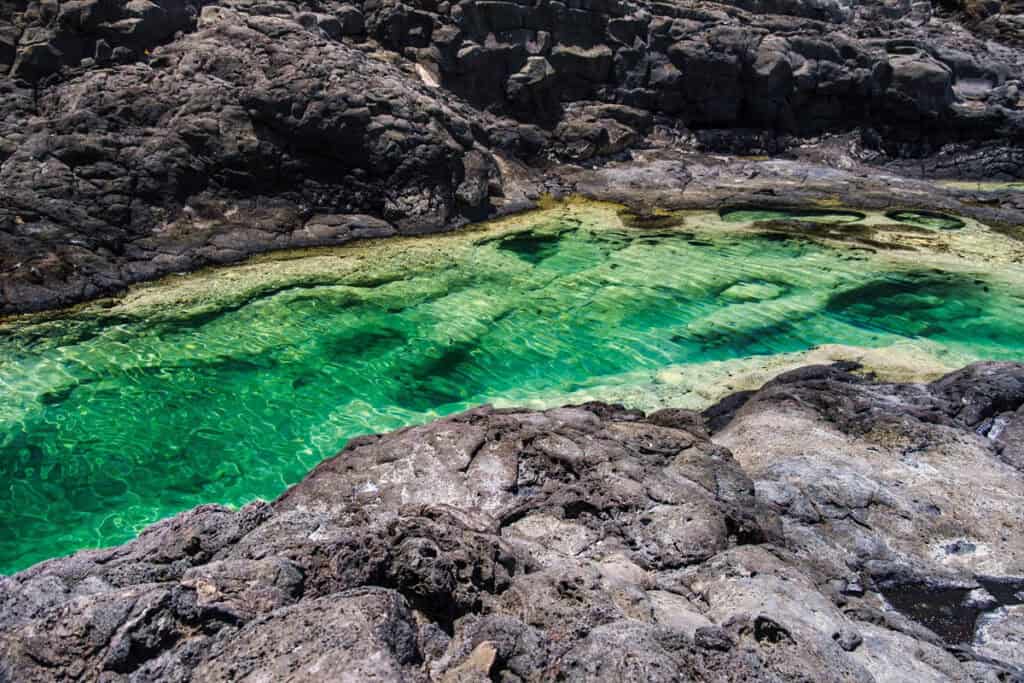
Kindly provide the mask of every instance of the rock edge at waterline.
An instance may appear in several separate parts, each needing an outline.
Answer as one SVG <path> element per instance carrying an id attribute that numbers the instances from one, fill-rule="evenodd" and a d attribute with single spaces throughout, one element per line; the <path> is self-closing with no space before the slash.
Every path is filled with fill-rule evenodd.
<path id="1" fill-rule="evenodd" d="M 927 384 L 882 384 L 849 373 L 849 365 L 809 366 L 779 376 L 757 391 L 730 396 L 703 413 L 665 409 L 648 415 L 599 402 L 539 412 L 480 408 L 420 427 L 355 440 L 273 503 L 254 503 L 238 511 L 205 505 L 155 525 L 124 546 L 44 562 L 0 582 L 0 680 L 283 680 L 566 680 L 1015 680 L 1024 674 L 1020 651 L 1024 550 L 1018 502 L 1024 493 L 1024 364 L 978 363 Z"/>

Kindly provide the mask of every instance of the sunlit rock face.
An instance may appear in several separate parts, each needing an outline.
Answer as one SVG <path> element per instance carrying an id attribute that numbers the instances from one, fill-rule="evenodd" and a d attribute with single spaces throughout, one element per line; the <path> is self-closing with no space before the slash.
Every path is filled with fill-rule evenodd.
<path id="1" fill-rule="evenodd" d="M 0 566 L 9 571 L 76 549 L 126 541 L 145 524 L 203 502 L 242 505 L 258 497 L 273 498 L 352 437 L 421 422 L 486 402 L 544 407 L 599 398 L 641 407 L 702 407 L 730 390 L 754 387 L 782 369 L 829 358 L 814 348 L 827 344 L 851 347 L 837 357 L 861 357 L 878 348 L 883 372 L 903 362 L 903 377 L 933 376 L 970 359 L 1019 357 L 1024 347 L 1024 322 L 1018 314 L 1024 283 L 1019 267 L 1008 264 L 997 279 L 975 258 L 947 260 L 948 248 L 967 253 L 979 244 L 1012 258 L 1012 241 L 972 222 L 965 230 L 891 229 L 891 219 L 871 212 L 748 211 L 740 221 L 737 212 L 676 214 L 656 221 L 601 205 L 571 204 L 456 235 L 395 241 L 324 253 L 315 252 L 172 280 L 135 291 L 125 299 L 48 320 L 32 319 L 8 326 L 0 348 L 0 465 L 5 485 L 0 491 Z M 862 248 L 868 232 L 893 248 Z"/>
<path id="2" fill-rule="evenodd" d="M 457 682 L 563 680 L 1024 681 L 1024 544 L 1020 508 L 1024 482 L 1024 298 L 1024 2 L 982 0 L 0 0 L 0 681 L 400 680 Z"/>
<path id="3" fill-rule="evenodd" d="M 151 680 L 442 681 L 527 680 L 670 681 L 787 680 L 880 681 L 1011 680 L 1021 672 L 1020 605 L 1024 597 L 1024 538 L 1015 533 L 1024 478 L 1009 456 L 1020 446 L 1001 442 L 996 420 L 1012 429 L 1024 424 L 1024 364 L 991 362 L 972 365 L 930 383 L 878 383 L 849 372 L 851 365 L 808 366 L 779 376 L 758 391 L 732 395 L 703 413 L 669 408 L 648 414 L 598 402 L 543 411 L 479 408 L 413 428 L 356 439 L 270 505 L 259 501 L 237 510 L 205 505 L 155 525 L 129 544 L 43 563 L 0 582 L 0 678 L 44 682 L 69 677 L 113 681 Z"/>

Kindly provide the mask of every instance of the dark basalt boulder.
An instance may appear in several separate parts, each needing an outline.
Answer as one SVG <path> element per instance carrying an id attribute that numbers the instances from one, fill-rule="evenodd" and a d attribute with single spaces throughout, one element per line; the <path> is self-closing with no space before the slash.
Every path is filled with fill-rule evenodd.
<path id="1" fill-rule="evenodd" d="M 440 230 L 526 206 L 553 186 L 572 188 L 554 163 L 597 165 L 644 148 L 758 155 L 813 147 L 819 136 L 853 132 L 861 140 L 831 159 L 878 164 L 914 158 L 898 169 L 913 174 L 1022 177 L 1024 116 L 1020 103 L 1020 46 L 1014 29 L 1020 17 L 1014 4 L 948 6 L 940 18 L 928 3 L 797 0 L 673 3 L 636 0 L 403 2 L 196 0 L 5 0 L 0 9 L 0 314 L 51 308 L 117 292 L 133 282 L 241 258 L 265 250 L 341 243 L 346 236 L 305 226 L 312 215 L 370 215 L 388 222 L 397 234 Z"/>
<path id="2" fill-rule="evenodd" d="M 266 249 L 341 243 L 352 237 L 347 231 L 325 232 L 307 222 L 317 214 L 370 214 L 390 223 L 390 233 L 412 233 L 486 215 L 494 165 L 488 152 L 477 150 L 470 128 L 477 115 L 459 104 L 439 104 L 428 87 L 386 60 L 370 59 L 354 47 L 323 39 L 318 25 L 304 26 L 302 20 L 240 13 L 210 5 L 204 9 L 196 30 L 163 48 L 146 63 L 134 63 L 111 69 L 89 69 L 40 92 L 34 105 L 47 113 L 46 120 L 10 117 L 4 121 L 15 140 L 0 169 L 0 217 L 4 275 L 2 311 L 51 307 L 105 294 L 131 282 L 202 265 L 232 261 Z"/>
<path id="3" fill-rule="evenodd" d="M 115 0 L 75 0 L 64 3 L 27 3 L 10 17 L 19 36 L 12 56 L 8 57 L 13 77 L 37 81 L 63 68 L 77 66 L 86 58 L 97 64 L 139 59 L 156 46 L 169 42 L 177 33 L 194 31 L 202 3 L 197 1 L 179 0 L 133 0 L 126 2 Z"/>
<path id="4" fill-rule="evenodd" d="M 1013 422 L 1024 404 L 1024 364 L 977 364 L 927 385 L 878 384 L 853 373 L 854 366 L 811 367 L 785 374 L 753 394 L 709 410 L 717 442 L 709 441 L 701 414 L 667 409 L 648 416 L 600 402 L 540 412 L 480 408 L 423 426 L 354 440 L 272 504 L 256 502 L 236 512 L 209 504 L 157 524 L 124 546 L 52 560 L 0 581 L 0 681 L 381 680 L 464 681 L 503 680 L 921 680 L 1015 680 L 1024 674 L 1019 648 L 1024 562 L 1019 513 L 1024 474 L 1005 462 L 1009 427 L 993 432 L 997 418 Z"/>

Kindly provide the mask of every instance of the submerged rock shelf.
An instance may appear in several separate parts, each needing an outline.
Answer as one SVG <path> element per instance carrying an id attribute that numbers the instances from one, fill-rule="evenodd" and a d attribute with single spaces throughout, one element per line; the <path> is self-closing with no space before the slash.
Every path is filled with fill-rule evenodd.
<path id="1" fill-rule="evenodd" d="M 355 435 L 384 431 L 489 402 L 551 405 L 597 397 L 628 399 L 637 382 L 655 382 L 671 390 L 649 393 L 668 403 L 674 378 L 709 371 L 732 374 L 739 366 L 802 353 L 823 344 L 871 347 L 911 346 L 944 367 L 979 358 L 1020 358 L 1024 349 L 1024 274 L 1008 264 L 996 280 L 967 255 L 982 241 L 1003 239 L 974 224 L 955 232 L 936 232 L 944 248 L 921 252 L 920 236 L 910 232 L 917 252 L 873 251 L 767 231 L 750 219 L 778 221 L 783 215 L 720 218 L 711 212 L 680 215 L 674 227 L 630 228 L 610 206 L 570 204 L 452 235 L 287 255 L 141 287 L 122 299 L 53 318 L 10 322 L 0 343 L 0 527 L 0 571 L 10 572 L 57 554 L 125 541 L 147 524 L 202 502 L 242 505 L 256 498 L 272 498 Z M 870 225 L 885 224 L 886 217 L 835 210 Z"/>
<path id="2" fill-rule="evenodd" d="M 895 221 L 932 229 L 947 230 L 957 230 L 962 228 L 966 225 L 961 219 L 936 212 L 920 211 L 892 211 L 885 213 L 887 217 Z"/>

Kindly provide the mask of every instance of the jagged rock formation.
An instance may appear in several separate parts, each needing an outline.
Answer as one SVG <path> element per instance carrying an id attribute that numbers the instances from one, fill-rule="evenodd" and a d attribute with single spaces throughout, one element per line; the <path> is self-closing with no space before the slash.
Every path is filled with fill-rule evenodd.
<path id="1" fill-rule="evenodd" d="M 115 292 L 133 282 L 277 248 L 341 243 L 357 237 L 435 230 L 528 206 L 542 191 L 564 187 L 561 163 L 590 164 L 646 146 L 678 151 L 782 152 L 823 133 L 850 133 L 841 153 L 822 155 L 834 164 L 885 163 L 913 156 L 902 171 L 1016 179 L 1022 172 L 1020 8 L 1013 3 L 971 3 L 939 18 L 930 3 L 796 0 L 676 3 L 631 0 L 400 2 L 139 0 L 5 1 L 0 4 L 0 164 L 0 313 L 49 308 Z"/>
<path id="2" fill-rule="evenodd" d="M 928 385 L 875 384 L 840 367 L 812 367 L 780 377 L 756 393 L 732 396 L 703 414 L 664 410 L 649 416 L 601 403 L 538 413 L 481 409 L 394 434 L 357 440 L 272 504 L 256 502 L 238 511 L 206 505 L 156 525 L 125 546 L 50 561 L 0 581 L 0 681 L 403 680 L 1024 680 L 1024 543 L 1019 502 L 1024 494 L 1024 365 L 979 364 Z M 118 291 L 130 283 L 268 250 L 439 230 L 530 206 L 544 191 L 695 207 L 725 199 L 806 204 L 836 196 L 879 208 L 930 205 L 1019 230 L 1024 201 L 872 176 L 881 170 L 917 176 L 1010 179 L 1024 176 L 1023 8 L 1019 2 L 787 0 L 696 2 L 637 0 L 409 1 L 0 0 L 0 314 L 54 307 Z M 720 161 L 707 152 L 789 154 L 787 162 Z"/>
<path id="3" fill-rule="evenodd" d="M 781 376 L 756 393 L 734 395 L 702 414 L 668 409 L 647 416 L 602 403 L 537 412 L 483 408 L 390 435 L 359 438 L 272 504 L 254 503 L 237 512 L 207 505 L 159 523 L 125 546 L 46 562 L 0 582 L 0 681 L 278 680 L 561 680 L 984 681 L 1024 679 L 1020 644 L 1024 557 L 1019 502 L 1024 492 L 1020 433 L 1024 426 L 1024 364 L 979 363 L 928 385 L 875 384 L 839 366 L 806 368 Z"/>

